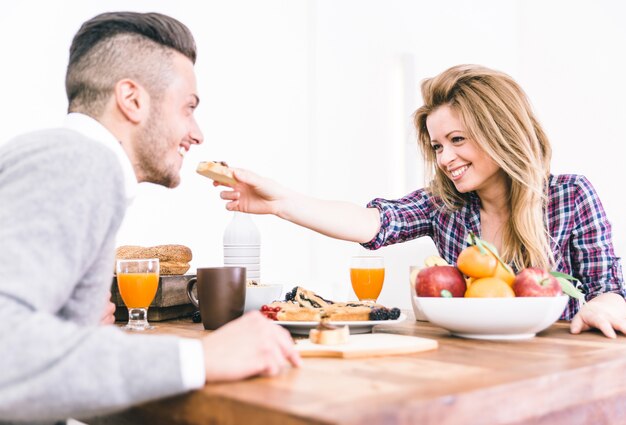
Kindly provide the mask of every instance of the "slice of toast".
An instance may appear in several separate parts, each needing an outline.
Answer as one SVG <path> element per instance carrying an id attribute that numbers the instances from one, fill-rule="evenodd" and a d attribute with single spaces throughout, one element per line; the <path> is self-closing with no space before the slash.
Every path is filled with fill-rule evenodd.
<path id="1" fill-rule="evenodd" d="M 205 161 L 199 163 L 196 170 L 198 173 L 213 180 L 225 185 L 230 186 L 234 186 L 237 182 L 233 175 L 233 172 L 223 163 L 216 162 L 212 161 Z"/>

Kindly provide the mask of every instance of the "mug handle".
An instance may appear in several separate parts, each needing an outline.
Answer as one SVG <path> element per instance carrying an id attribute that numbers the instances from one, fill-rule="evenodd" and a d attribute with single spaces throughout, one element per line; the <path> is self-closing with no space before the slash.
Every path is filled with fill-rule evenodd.
<path id="1" fill-rule="evenodd" d="M 198 300 L 194 297 L 192 291 L 193 291 L 193 287 L 197 282 L 197 277 L 193 277 L 188 281 L 187 286 L 187 295 L 192 304 L 197 308 L 199 308 L 199 304 Z"/>

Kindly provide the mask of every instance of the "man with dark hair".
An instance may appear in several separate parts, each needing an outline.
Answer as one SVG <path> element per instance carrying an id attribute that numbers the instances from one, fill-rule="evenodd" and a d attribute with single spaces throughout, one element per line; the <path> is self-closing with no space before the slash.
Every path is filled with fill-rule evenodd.
<path id="1" fill-rule="evenodd" d="M 189 30 L 177 20 L 156 13 L 104 13 L 83 24 L 72 42 L 66 84 L 70 110 L 64 128 L 46 130 L 19 136 L 0 147 L 0 365 L 0 423 L 12 422 L 51 423 L 70 417 L 88 417 L 202 387 L 207 382 L 240 379 L 258 374 L 273 375 L 289 364 L 299 366 L 300 360 L 288 332 L 253 311 L 199 340 L 125 333 L 114 326 L 99 326 L 114 264 L 114 238 L 138 182 L 152 182 L 168 187 L 177 187 L 184 153 L 204 139 L 192 113 L 199 103 L 194 73 L 195 43 Z"/>

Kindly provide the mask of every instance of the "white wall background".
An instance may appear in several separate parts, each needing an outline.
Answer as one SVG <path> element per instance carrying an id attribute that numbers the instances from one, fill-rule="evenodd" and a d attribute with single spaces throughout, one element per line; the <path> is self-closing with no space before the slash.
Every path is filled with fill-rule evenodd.
<path id="1" fill-rule="evenodd" d="M 230 218 L 215 187 L 194 172 L 198 160 L 225 160 L 234 166 L 250 168 L 300 190 L 324 198 L 349 200 L 361 205 L 375 197 L 399 197 L 423 185 L 421 164 L 410 123 L 410 115 L 421 103 L 418 82 L 458 63 L 478 63 L 510 73 L 526 90 L 554 146 L 553 172 L 586 174 L 598 189 L 614 228 L 614 239 L 618 256 L 626 252 L 626 221 L 622 170 L 625 155 L 626 89 L 624 82 L 626 41 L 626 3 L 619 0 L 483 0 L 465 1 L 353 0 L 117 1 L 102 2 L 78 0 L 52 2 L 28 0 L 3 4 L 0 13 L 1 66 L 0 71 L 0 141 L 33 129 L 59 125 L 65 113 L 64 75 L 71 38 L 83 21 L 105 10 L 160 11 L 186 22 L 194 34 L 200 51 L 196 69 L 202 101 L 196 115 L 205 135 L 205 143 L 189 152 L 182 171 L 182 185 L 174 190 L 144 184 L 120 232 L 119 244 L 183 243 L 194 250 L 193 267 L 222 265 L 222 233 Z M 254 217 L 262 235 L 262 281 L 283 283 L 286 289 L 299 283 L 337 299 L 353 298 L 348 275 L 349 256 L 365 251 L 356 244 L 328 239 L 273 217 Z M 380 250 L 387 264 L 387 276 L 380 302 L 408 308 L 408 265 L 421 262 L 435 248 L 429 240 L 418 240 Z"/>

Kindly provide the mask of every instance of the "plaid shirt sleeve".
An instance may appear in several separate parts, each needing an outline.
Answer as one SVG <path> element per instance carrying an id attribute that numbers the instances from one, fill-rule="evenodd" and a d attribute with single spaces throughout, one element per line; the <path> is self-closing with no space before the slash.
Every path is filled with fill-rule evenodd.
<path id="1" fill-rule="evenodd" d="M 572 250 L 572 266 L 574 274 L 581 280 L 587 300 L 591 299 L 605 292 L 616 292 L 626 297 L 626 292 L 624 288 L 622 272 L 619 258 L 615 256 L 612 240 L 612 230 L 599 197 L 590 182 L 584 176 L 579 176 L 576 195 L 574 228 L 572 232 L 571 246 Z"/>
<path id="2" fill-rule="evenodd" d="M 379 232 L 371 241 L 360 245 L 367 249 L 374 250 L 389 245 L 413 239 L 424 236 L 432 236 L 433 231 L 431 217 L 434 208 L 432 204 L 430 195 L 424 189 L 420 189 L 398 200 L 388 200 L 380 198 L 376 198 L 368 203 L 367 206 L 379 209 L 381 225 Z"/>
<path id="3" fill-rule="evenodd" d="M 581 289 L 585 295 L 586 300 L 590 300 L 605 292 L 615 292 L 626 298 L 620 258 L 615 256 L 612 240 L 612 229 L 597 193 L 587 178 L 577 175 L 562 175 L 557 177 L 553 190 L 549 215 L 550 224 L 560 248 L 556 250 L 557 260 L 557 270 L 570 274 L 578 279 L 582 285 Z M 571 298 L 562 318 L 570 321 L 579 309 L 578 301 Z"/>
<path id="4" fill-rule="evenodd" d="M 626 297 L 620 258 L 615 255 L 612 240 L 612 229 L 596 191 L 584 176 L 574 175 L 551 176 L 548 212 L 548 219 L 552 241 L 552 248 L 557 261 L 556 270 L 572 275 L 581 281 L 587 301 L 605 292 L 614 292 Z M 374 249 L 424 236 L 432 237 L 441 255 L 453 265 L 459 253 L 466 244 L 465 240 L 468 230 L 479 233 L 480 219 L 480 200 L 475 196 L 470 198 L 470 202 L 457 213 L 445 214 L 437 209 L 431 197 L 425 189 L 420 189 L 398 200 L 373 199 L 367 206 L 377 208 L 380 214 L 381 226 L 379 233 L 369 242 L 361 245 L 368 249 Z M 580 307 L 575 299 L 571 299 L 561 318 L 571 320 Z"/>

